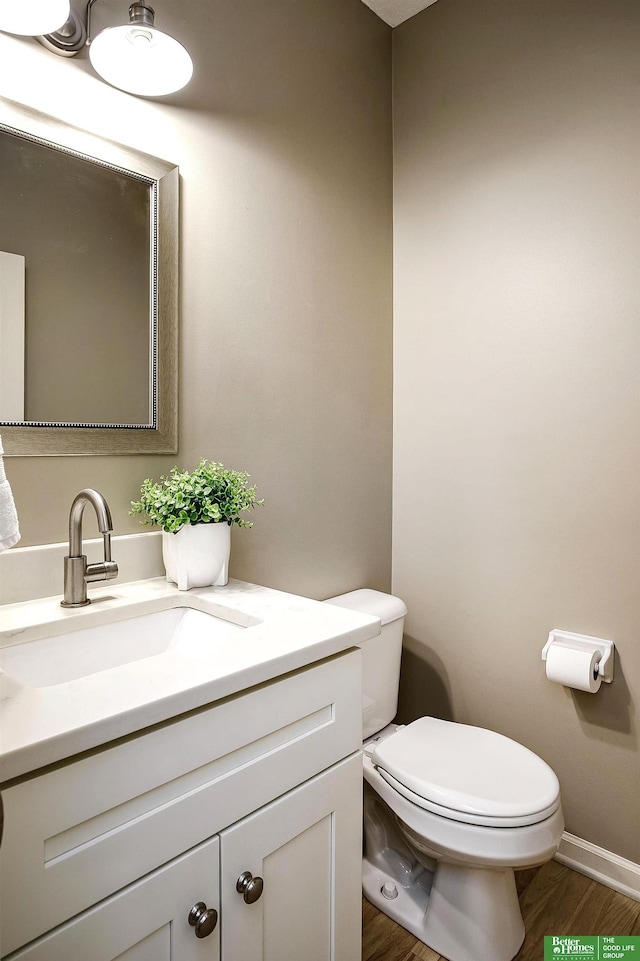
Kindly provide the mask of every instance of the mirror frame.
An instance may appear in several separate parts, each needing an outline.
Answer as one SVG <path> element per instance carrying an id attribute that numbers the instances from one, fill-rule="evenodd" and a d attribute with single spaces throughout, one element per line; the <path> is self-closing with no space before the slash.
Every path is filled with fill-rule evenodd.
<path id="1" fill-rule="evenodd" d="M 48 423 L 0 424 L 5 456 L 55 456 L 80 454 L 103 455 L 143 453 L 177 453 L 178 426 L 177 409 L 178 342 L 178 209 L 179 175 L 177 166 L 131 148 L 120 145 L 14 102 L 0 97 L 0 129 L 125 173 L 149 181 L 151 192 L 151 261 L 154 266 L 150 286 L 153 332 L 152 423 L 148 426 L 120 426 L 90 427 Z"/>

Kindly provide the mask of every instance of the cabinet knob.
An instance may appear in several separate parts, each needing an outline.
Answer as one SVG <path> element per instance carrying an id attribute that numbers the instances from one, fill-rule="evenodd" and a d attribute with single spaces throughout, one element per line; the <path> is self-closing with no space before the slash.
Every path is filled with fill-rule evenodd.
<path id="1" fill-rule="evenodd" d="M 218 913 L 215 909 L 207 909 L 205 902 L 198 902 L 191 908 L 187 919 L 190 925 L 195 928 L 195 934 L 197 938 L 204 938 L 211 934 L 217 925 Z"/>
<path id="2" fill-rule="evenodd" d="M 262 896 L 264 884 L 262 877 L 255 877 L 249 872 L 244 872 L 238 879 L 236 883 L 236 888 L 237 892 L 242 894 L 246 904 L 251 904 L 257 901 Z"/>

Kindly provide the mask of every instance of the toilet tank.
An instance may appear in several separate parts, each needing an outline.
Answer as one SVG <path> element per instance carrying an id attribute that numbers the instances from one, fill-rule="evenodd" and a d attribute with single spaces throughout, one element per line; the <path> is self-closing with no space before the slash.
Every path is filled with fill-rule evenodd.
<path id="1" fill-rule="evenodd" d="M 363 740 L 379 731 L 392 721 L 397 711 L 401 655 L 404 621 L 407 609 L 403 601 L 392 595 L 368 589 L 362 589 L 327 599 L 327 603 L 379 617 L 382 625 L 381 634 L 358 645 L 363 651 Z"/>

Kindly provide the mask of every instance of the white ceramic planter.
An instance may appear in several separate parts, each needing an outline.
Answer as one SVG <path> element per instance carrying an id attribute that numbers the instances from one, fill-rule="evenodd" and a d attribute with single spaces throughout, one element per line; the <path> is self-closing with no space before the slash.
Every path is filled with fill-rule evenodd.
<path id="1" fill-rule="evenodd" d="M 163 558 L 167 574 L 167 579 L 177 584 L 179 590 L 210 586 L 225 586 L 228 581 L 228 568 L 230 552 L 230 524 L 222 523 L 187 525 L 175 534 L 163 532 Z"/>

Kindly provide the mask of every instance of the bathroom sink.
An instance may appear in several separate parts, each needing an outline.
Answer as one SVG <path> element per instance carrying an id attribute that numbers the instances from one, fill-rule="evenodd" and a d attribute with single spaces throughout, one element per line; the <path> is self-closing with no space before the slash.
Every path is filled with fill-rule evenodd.
<path id="1" fill-rule="evenodd" d="M 21 685 L 38 688 L 53 686 L 103 672 L 112 668 L 173 652 L 189 657 L 212 653 L 212 644 L 219 639 L 244 630 L 243 626 L 187 607 L 176 608 L 132 617 L 115 622 L 82 629 L 14 645 L 0 649 L 0 669 Z"/>

